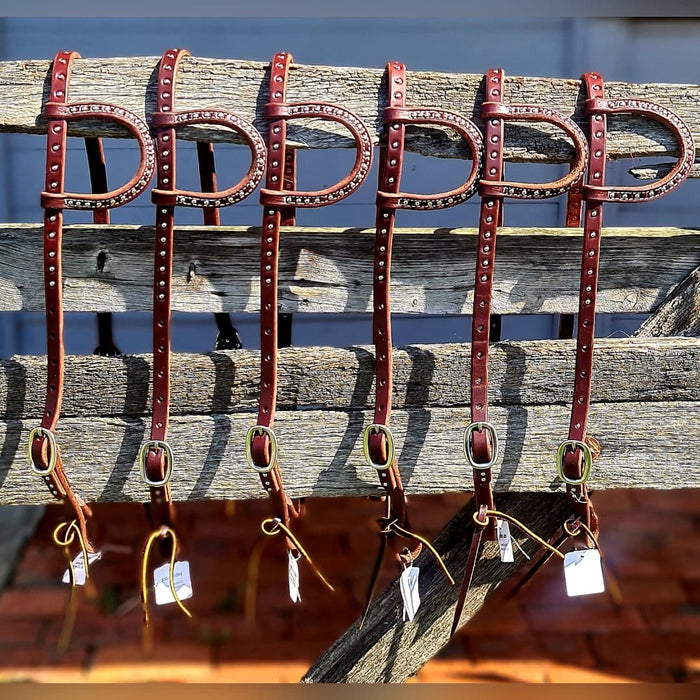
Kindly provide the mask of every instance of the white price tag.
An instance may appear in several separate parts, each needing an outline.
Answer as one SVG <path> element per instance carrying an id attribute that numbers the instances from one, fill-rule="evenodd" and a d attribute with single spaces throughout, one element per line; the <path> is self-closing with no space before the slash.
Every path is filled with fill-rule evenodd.
<path id="1" fill-rule="evenodd" d="M 566 553 L 564 559 L 564 570 L 567 593 L 569 597 L 599 593 L 605 591 L 600 553 L 597 549 L 586 549 L 584 550 L 576 550 Z"/>
<path id="2" fill-rule="evenodd" d="M 404 603 L 403 616 L 403 620 L 413 621 L 415 615 L 420 605 L 420 601 L 418 581 L 419 577 L 419 567 L 410 566 L 405 568 L 401 574 L 399 582 L 401 595 Z"/>
<path id="3" fill-rule="evenodd" d="M 154 586 L 156 605 L 162 605 L 175 602 L 169 583 L 169 576 L 170 564 L 164 564 L 154 570 Z M 173 581 L 175 590 L 179 599 L 184 600 L 192 597 L 193 592 L 190 574 L 190 568 L 188 560 L 174 563 Z"/>
<path id="4" fill-rule="evenodd" d="M 288 551 L 288 582 L 290 599 L 295 603 L 301 601 L 300 592 L 300 583 L 298 561 L 294 556 L 291 551 Z"/>
<path id="5" fill-rule="evenodd" d="M 502 562 L 510 563 L 514 562 L 514 556 L 509 526 L 508 522 L 502 519 L 496 519 L 497 531 L 497 537 L 500 550 L 500 557 Z"/>
<path id="6" fill-rule="evenodd" d="M 75 585 L 85 585 L 86 581 L 85 561 L 82 552 L 76 556 L 72 562 L 75 580 Z M 95 561 L 101 559 L 102 555 L 100 551 L 93 553 L 87 553 L 88 565 L 91 565 Z M 62 581 L 64 583 L 70 583 L 70 570 L 66 569 L 63 574 Z"/>

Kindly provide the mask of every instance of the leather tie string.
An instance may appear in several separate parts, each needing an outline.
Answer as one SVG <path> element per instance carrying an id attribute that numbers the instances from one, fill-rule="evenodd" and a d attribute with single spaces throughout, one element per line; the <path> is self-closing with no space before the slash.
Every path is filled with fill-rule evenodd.
<path id="1" fill-rule="evenodd" d="M 496 427 L 489 421 L 488 404 L 488 366 L 492 292 L 498 227 L 502 225 L 504 198 L 533 199 L 550 198 L 566 192 L 579 181 L 586 165 L 587 147 L 584 134 L 571 119 L 550 109 L 528 105 L 509 105 L 504 102 L 504 70 L 491 68 L 485 76 L 485 95 L 481 110 L 485 131 L 485 153 L 483 177 L 479 184 L 481 199 L 473 303 L 471 357 L 471 422 L 464 433 L 464 454 L 473 471 L 475 509 L 480 515 L 474 527 L 468 560 L 453 621 L 452 632 L 456 631 L 478 558 L 481 540 L 495 540 L 495 516 L 486 514 L 495 512 L 491 481 L 491 470 L 498 457 L 498 439 Z M 504 137 L 504 124 L 506 120 L 534 121 L 547 122 L 557 126 L 570 137 L 574 145 L 575 155 L 570 172 L 556 181 L 536 184 L 504 181 L 503 145 Z"/>
<path id="2" fill-rule="evenodd" d="M 361 625 L 364 620 L 371 601 L 387 543 L 400 565 L 410 564 L 420 553 L 425 540 L 411 531 L 407 512 L 406 499 L 394 447 L 394 438 L 389 426 L 392 395 L 392 351 L 390 297 L 390 278 L 393 236 L 396 209 L 431 210 L 451 207 L 462 203 L 475 193 L 481 167 L 483 148 L 481 133 L 470 120 L 459 114 L 436 108 L 406 108 L 406 73 L 404 64 L 390 61 L 387 65 L 387 106 L 383 112 L 384 137 L 380 147 L 379 175 L 373 269 L 373 340 L 375 347 L 375 406 L 373 423 L 365 428 L 363 442 L 366 460 L 377 472 L 380 483 L 386 493 L 386 515 L 378 521 L 382 538 L 376 563 L 369 585 Z M 466 140 L 472 153 L 473 165 L 465 182 L 454 190 L 429 195 L 400 192 L 406 124 L 447 126 L 455 130 Z M 442 566 L 442 560 L 428 544 L 430 550 Z"/>
<path id="3" fill-rule="evenodd" d="M 108 223 L 107 209 L 125 204 L 143 192 L 152 178 L 155 164 L 154 150 L 146 124 L 132 112 L 111 104 L 95 102 L 70 103 L 68 98 L 70 79 L 74 60 L 79 57 L 79 53 L 64 51 L 57 53 L 52 65 L 49 96 L 44 105 L 44 113 L 47 120 L 47 153 L 45 186 L 41 196 L 41 205 L 44 210 L 44 278 L 47 327 L 47 388 L 44 412 L 40 425 L 29 432 L 29 461 L 34 472 L 42 476 L 52 494 L 60 500 L 67 500 L 73 509 L 78 530 L 88 552 L 94 551 L 87 535 L 86 521 L 92 511 L 72 489 L 65 471 L 54 432 L 60 415 L 64 382 L 64 362 L 62 288 L 62 247 L 63 213 L 65 209 L 92 210 L 94 223 Z M 116 122 L 128 129 L 137 139 L 140 152 L 140 162 L 136 173 L 128 183 L 113 191 L 107 191 L 101 145 L 98 139 L 85 139 L 93 190 L 91 194 L 65 192 L 65 168 L 68 121 L 100 118 Z"/>
<path id="4" fill-rule="evenodd" d="M 276 530 L 285 534 L 286 547 L 296 558 L 299 554 L 297 545 L 286 533 L 290 528 L 291 520 L 299 516 L 301 511 L 299 504 L 288 497 L 284 490 L 278 460 L 277 436 L 273 430 L 276 401 L 279 318 L 278 309 L 278 267 L 280 226 L 294 224 L 294 207 L 322 207 L 346 198 L 360 186 L 368 174 L 372 160 L 372 147 L 370 135 L 364 123 L 352 113 L 335 105 L 321 102 L 307 103 L 288 103 L 286 97 L 289 68 L 294 58 L 288 53 L 277 53 L 271 62 L 269 95 L 264 114 L 268 122 L 268 164 L 265 187 L 261 189 L 260 201 L 263 206 L 260 273 L 261 297 L 261 379 L 257 424 L 249 429 L 246 439 L 246 456 L 249 466 L 259 474 L 262 485 L 269 495 L 274 516 L 284 528 Z M 339 122 L 349 130 L 356 143 L 356 158 L 351 172 L 340 182 L 329 188 L 315 192 L 296 191 L 294 157 L 286 142 L 287 121 L 295 118 L 318 118 Z"/>
<path id="5" fill-rule="evenodd" d="M 189 55 L 185 49 L 173 49 L 165 52 L 158 68 L 156 109 L 150 120 L 155 139 L 157 159 L 157 186 L 152 192 L 152 200 L 156 207 L 153 316 L 153 412 L 150 439 L 142 445 L 139 455 L 140 474 L 150 491 L 149 517 L 153 534 L 158 539 L 162 556 L 172 559 L 177 540 L 173 526 L 174 510 L 169 483 L 173 468 L 173 450 L 167 441 L 170 389 L 170 331 L 172 266 L 173 262 L 174 209 L 176 205 L 203 208 L 205 223 L 216 225 L 218 221 L 217 207 L 235 204 L 251 194 L 262 180 L 266 162 L 264 144 L 261 136 L 253 126 L 235 114 L 215 108 L 175 112 L 176 74 L 182 58 Z M 229 189 L 217 191 L 212 152 L 208 144 L 198 147 L 201 181 L 204 189 L 213 190 L 209 192 L 186 191 L 176 188 L 176 127 L 195 124 L 219 125 L 235 131 L 243 137 L 251 151 L 251 165 L 241 181 Z M 149 537 L 143 559 L 145 564 L 152 541 Z"/>

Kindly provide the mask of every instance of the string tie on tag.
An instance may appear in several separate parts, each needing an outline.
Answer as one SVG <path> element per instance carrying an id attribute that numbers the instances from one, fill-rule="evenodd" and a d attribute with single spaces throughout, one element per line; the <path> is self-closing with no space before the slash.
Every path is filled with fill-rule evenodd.
<path id="1" fill-rule="evenodd" d="M 264 534 L 272 537 L 282 531 L 293 544 L 298 551 L 307 561 L 316 575 L 330 591 L 336 592 L 334 588 L 324 576 L 289 528 L 278 518 L 269 518 L 262 521 L 261 525 L 261 529 Z"/>
<path id="2" fill-rule="evenodd" d="M 148 571 L 148 561 L 152 545 L 156 539 L 162 538 L 167 536 L 171 537 L 173 546 L 172 546 L 169 566 L 168 579 L 170 590 L 175 601 L 178 606 L 187 617 L 192 618 L 191 612 L 187 609 L 178 596 L 174 582 L 174 571 L 176 554 L 178 549 L 177 536 L 173 529 L 164 525 L 158 530 L 153 531 L 149 536 L 146 542 L 142 558 L 141 579 L 141 592 L 144 626 L 148 629 L 150 621 L 148 607 L 148 583 L 147 579 Z"/>

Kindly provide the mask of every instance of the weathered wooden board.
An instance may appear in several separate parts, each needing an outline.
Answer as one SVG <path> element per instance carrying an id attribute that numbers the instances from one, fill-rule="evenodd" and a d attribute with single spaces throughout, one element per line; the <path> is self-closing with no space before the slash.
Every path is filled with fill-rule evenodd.
<path id="1" fill-rule="evenodd" d="M 596 340 L 592 400 L 596 403 L 651 401 L 700 401 L 700 338 L 621 339 L 613 338 Z M 310 347 L 284 348 L 280 350 L 277 406 L 281 410 L 364 410 L 374 408 L 374 347 L 358 346 L 350 348 Z M 171 415 L 225 414 L 257 410 L 260 371 L 259 351 L 238 350 L 198 354 L 172 354 Z M 572 340 L 541 341 L 513 341 L 494 344 L 490 350 L 489 389 L 490 405 L 569 405 L 572 399 L 575 348 Z M 152 370 L 151 355 L 111 357 L 70 356 L 66 359 L 65 386 L 61 417 L 142 417 L 150 415 Z M 433 344 L 409 346 L 393 350 L 393 405 L 395 409 L 469 405 L 470 344 Z M 45 396 L 46 358 L 42 356 L 18 357 L 0 361 L 0 420 L 41 417 Z"/>
<path id="2" fill-rule="evenodd" d="M 401 682 L 413 675 L 449 641 L 449 633 L 465 565 L 472 528 L 473 505 L 469 503 L 451 520 L 433 542 L 457 583 L 450 587 L 430 555 L 424 552 L 417 560 L 420 571 L 421 606 L 412 622 L 402 622 L 402 604 L 397 581 L 393 582 L 377 597 L 361 630 L 354 624 L 316 661 L 302 679 L 303 683 L 378 683 Z M 569 515 L 564 497 L 558 494 L 504 494 L 498 500 L 498 506 L 540 533 L 553 532 Z M 525 562 L 524 556 L 514 547 L 515 561 L 510 564 L 501 563 L 496 542 L 483 544 L 483 552 L 476 568 L 471 589 L 462 612 L 461 620 L 470 619 L 481 607 L 487 598 Z M 512 533 L 530 557 L 538 549 L 532 540 L 524 540 L 514 527 Z"/>
<path id="3" fill-rule="evenodd" d="M 268 97 L 268 63 L 224 59 L 184 58 L 178 73 L 177 109 L 217 108 L 231 110 L 253 122 L 260 129 L 265 129 L 262 113 Z M 376 144 L 381 130 L 381 110 L 387 105 L 384 69 L 296 65 L 291 66 L 287 95 L 290 101 L 323 101 L 336 103 L 354 112 L 366 123 Z M 104 101 L 116 103 L 144 117 L 152 113 L 155 106 L 156 71 L 159 57 L 76 59 L 69 92 L 72 101 Z M 45 133 L 41 102 L 47 97 L 50 61 L 0 62 L 0 130 Z M 407 105 L 439 107 L 475 117 L 483 100 L 483 75 L 410 71 L 407 75 Z M 505 76 L 505 99 L 511 103 L 526 103 L 550 107 L 573 117 L 584 127 L 580 80 Z M 676 152 L 676 144 L 668 131 L 655 122 L 623 115 L 609 119 L 608 154 L 611 158 L 667 155 Z M 563 133 L 540 123 L 507 126 L 505 160 L 521 161 L 560 162 L 571 159 L 571 146 Z M 699 85 L 633 84 L 610 82 L 606 84 L 606 97 L 633 97 L 654 101 L 675 111 L 687 124 L 700 143 Z M 292 147 L 315 148 L 353 145 L 347 133 L 335 122 L 312 120 L 301 123 L 291 122 L 288 134 Z M 459 158 L 468 155 L 463 142 L 444 130 L 408 128 L 406 148 L 428 155 Z M 71 135 L 125 136 L 127 132 L 107 122 L 78 122 L 69 125 Z M 230 131 L 200 127 L 182 128 L 183 138 L 237 141 L 237 136 Z"/>
<path id="4" fill-rule="evenodd" d="M 286 312 L 371 312 L 373 229 L 293 229 L 283 231 L 280 258 L 280 309 Z M 151 311 L 152 305 L 153 227 L 111 227 L 71 226 L 65 229 L 64 300 L 66 311 Z M 672 228 L 630 229 L 609 228 L 603 231 L 597 310 L 601 313 L 647 313 L 653 311 L 674 287 L 700 264 L 700 231 Z M 259 311 L 259 229 L 250 228 L 179 227 L 175 235 L 172 307 L 174 311 Z M 498 258 L 494 274 L 493 313 L 576 313 L 578 306 L 581 229 L 528 229 L 505 228 L 499 231 Z M 476 229 L 399 229 L 395 235 L 391 285 L 392 313 L 470 314 L 472 309 Z M 41 227 L 34 225 L 5 225 L 0 232 L 0 310 L 44 311 Z"/>
<path id="5" fill-rule="evenodd" d="M 688 447 L 689 426 L 700 425 L 700 402 L 595 403 L 590 411 L 589 432 L 602 443 L 602 454 L 596 462 L 590 482 L 592 489 L 700 487 L 700 467 Z M 375 471 L 366 464 L 362 451 L 362 430 L 371 422 L 372 412 L 307 411 L 280 412 L 275 425 L 279 444 L 279 459 L 288 492 L 294 497 L 371 495 L 381 493 Z M 174 416 L 168 436 L 176 458 L 171 488 L 175 499 L 244 499 L 264 496 L 257 475 L 245 464 L 244 434 L 256 421 L 252 414 Z M 147 500 L 147 490 L 140 480 L 135 462 L 140 445 L 147 437 L 150 420 L 116 418 L 62 419 L 57 434 L 65 464 L 76 491 L 87 501 Z M 470 489 L 471 473 L 462 454 L 462 436 L 470 419 L 468 407 L 418 408 L 393 412 L 391 425 L 396 441 L 400 469 L 408 493 L 440 493 Z M 558 445 L 567 435 L 569 406 L 548 405 L 527 407 L 492 407 L 490 418 L 498 428 L 503 446 L 493 471 L 495 491 L 552 491 L 562 487 L 556 477 L 554 459 Z M 51 498 L 42 480 L 31 472 L 25 458 L 28 430 L 38 422 L 14 420 L 0 423 L 0 503 L 17 504 L 51 502 Z"/>

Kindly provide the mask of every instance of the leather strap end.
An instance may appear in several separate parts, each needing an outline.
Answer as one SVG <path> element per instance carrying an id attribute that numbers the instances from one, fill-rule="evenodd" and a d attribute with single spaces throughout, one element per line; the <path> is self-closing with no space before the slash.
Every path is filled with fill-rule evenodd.
<path id="1" fill-rule="evenodd" d="M 177 192 L 168 190 L 152 189 L 151 195 L 152 203 L 158 206 L 167 206 L 174 207 L 176 204 Z"/>
<path id="2" fill-rule="evenodd" d="M 591 98 L 587 98 L 584 102 L 584 111 L 587 115 L 594 113 L 609 112 L 610 110 L 607 98 L 595 97 Z"/>

